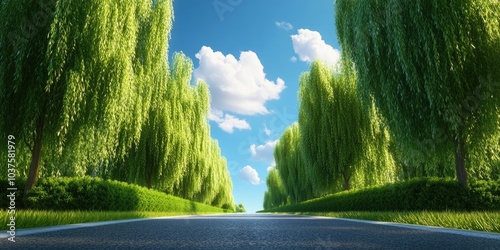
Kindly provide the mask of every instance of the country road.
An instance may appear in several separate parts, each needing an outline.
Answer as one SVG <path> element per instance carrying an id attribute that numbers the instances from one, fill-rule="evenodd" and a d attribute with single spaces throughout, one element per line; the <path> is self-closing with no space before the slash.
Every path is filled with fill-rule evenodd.
<path id="1" fill-rule="evenodd" d="M 0 249 L 68 249 L 73 250 L 90 249 L 241 249 L 428 249 L 500 249 L 500 234 L 483 234 L 463 232 L 451 233 L 439 232 L 445 230 L 422 230 L 396 226 L 384 225 L 330 218 L 305 216 L 278 215 L 260 214 L 234 214 L 232 215 L 188 216 L 138 220 L 130 222 L 112 224 L 39 233 L 35 233 L 31 231 L 19 232 L 15 243 L 10 242 L 5 238 L 0 238 Z"/>

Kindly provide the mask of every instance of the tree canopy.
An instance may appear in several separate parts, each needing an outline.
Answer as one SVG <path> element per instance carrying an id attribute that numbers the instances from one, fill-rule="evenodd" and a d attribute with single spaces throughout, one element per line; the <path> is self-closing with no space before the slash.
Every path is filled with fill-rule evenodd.
<path id="1" fill-rule="evenodd" d="M 500 2 L 487 0 L 441 1 L 424 0 L 418 1 L 405 0 L 401 1 L 369 1 L 335 0 L 337 32 L 344 54 L 354 61 L 358 73 L 359 85 L 365 99 L 373 97 L 377 106 L 387 122 L 396 139 L 421 151 L 436 153 L 444 151 L 454 153 L 457 177 L 460 183 L 465 186 L 467 179 L 465 164 L 467 160 L 467 151 L 473 150 L 477 142 L 499 130 L 500 89 L 497 85 L 500 78 L 499 68 L 500 62 Z"/>
<path id="2" fill-rule="evenodd" d="M 145 186 L 189 199 L 234 210 L 231 180 L 217 142 L 210 137 L 210 127 L 207 120 L 210 102 L 209 87 L 201 81 L 195 86 L 190 85 L 193 63 L 184 54 L 175 53 L 170 70 L 168 60 L 168 42 L 173 20 L 172 0 L 142 0 L 133 2 L 122 0 L 98 1 L 44 1 L 30 0 L 21 2 L 6 0 L 0 6 L 0 132 L 3 136 L 14 135 L 19 143 L 17 147 L 18 177 L 28 177 L 25 193 L 35 185 L 38 176 L 79 176 L 88 175 L 116 179 Z"/>

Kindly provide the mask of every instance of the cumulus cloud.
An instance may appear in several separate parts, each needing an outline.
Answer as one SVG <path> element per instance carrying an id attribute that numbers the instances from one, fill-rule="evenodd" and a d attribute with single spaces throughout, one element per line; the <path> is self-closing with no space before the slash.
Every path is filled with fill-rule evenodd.
<path id="1" fill-rule="evenodd" d="M 283 21 L 281 22 L 275 22 L 275 24 L 276 26 L 285 30 L 291 30 L 293 29 L 293 25 L 289 23 Z"/>
<path id="2" fill-rule="evenodd" d="M 317 59 L 320 59 L 333 66 L 337 64 L 341 58 L 341 54 L 339 50 L 335 49 L 324 41 L 320 33 L 316 31 L 312 31 L 308 29 L 299 29 L 297 34 L 291 36 L 294 50 L 300 60 L 306 62 L 311 62 Z"/>
<path id="3" fill-rule="evenodd" d="M 233 133 L 234 129 L 245 130 L 250 130 L 251 128 L 249 124 L 244 120 L 239 119 L 232 115 L 227 114 L 223 114 L 223 113 L 219 111 L 220 112 L 214 111 L 216 112 L 211 112 L 209 116 L 209 120 L 215 121 L 222 130 L 228 133 Z"/>
<path id="4" fill-rule="evenodd" d="M 298 57 L 293 56 L 290 58 L 290 61 L 295 63 L 295 61 L 296 63 L 298 59 L 296 58 Z"/>
<path id="5" fill-rule="evenodd" d="M 261 182 L 260 178 L 257 171 L 253 168 L 252 167 L 247 165 L 240 171 L 240 173 L 239 177 L 243 180 L 253 185 L 259 185 Z"/>
<path id="6" fill-rule="evenodd" d="M 278 140 L 274 141 L 269 141 L 266 143 L 262 145 L 258 145 L 252 144 L 250 147 L 250 151 L 252 155 L 253 160 L 257 161 L 268 162 L 273 162 L 274 160 L 274 151 L 276 144 Z"/>
<path id="7" fill-rule="evenodd" d="M 231 54 L 225 55 L 220 52 L 214 52 L 211 47 L 203 46 L 196 56 L 199 61 L 199 67 L 194 70 L 194 78 L 204 80 L 208 85 L 211 92 L 211 107 L 213 111 L 231 112 L 236 114 L 247 115 L 268 114 L 269 112 L 265 105 L 268 100 L 276 100 L 280 98 L 280 94 L 285 88 L 285 83 L 280 77 L 273 81 L 267 79 L 262 65 L 256 53 L 249 51 L 241 52 L 238 60 Z"/>

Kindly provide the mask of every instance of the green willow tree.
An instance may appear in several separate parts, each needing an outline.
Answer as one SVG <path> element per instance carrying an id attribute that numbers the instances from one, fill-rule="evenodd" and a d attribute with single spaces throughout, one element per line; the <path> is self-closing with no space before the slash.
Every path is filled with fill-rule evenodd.
<path id="1" fill-rule="evenodd" d="M 164 172 L 171 178 L 167 190 L 180 197 L 201 202 L 212 205 L 234 210 L 234 203 L 232 195 L 232 184 L 228 170 L 226 160 L 222 155 L 217 142 L 210 137 L 210 127 L 207 119 L 210 107 L 210 93 L 207 84 L 201 81 L 195 86 L 190 85 L 193 67 L 192 61 L 183 54 L 175 54 L 171 78 L 168 87 L 166 115 L 170 130 L 166 133 L 167 138 L 165 146 L 170 149 L 164 161 L 166 163 Z"/>
<path id="2" fill-rule="evenodd" d="M 158 76 L 160 83 L 153 96 L 153 102 L 147 122 L 143 126 L 140 142 L 128 152 L 124 158 L 119 158 L 109 166 L 107 170 L 111 178 L 129 182 L 166 192 L 183 198 L 229 209 L 233 209 L 232 186 L 225 158 L 221 154 L 218 143 L 210 137 L 210 127 L 207 119 L 209 110 L 210 98 L 208 86 L 204 82 L 200 82 L 195 86 L 190 85 L 193 66 L 192 61 L 181 53 L 175 53 L 170 73 L 164 74 L 165 78 Z"/>
<path id="3" fill-rule="evenodd" d="M 344 65 L 341 72 L 335 75 L 332 69 L 321 62 L 316 61 L 312 63 L 310 71 L 301 77 L 299 95 L 300 100 L 299 119 L 301 138 L 301 147 L 305 160 L 309 166 L 308 173 L 312 181 L 315 185 L 316 195 L 334 192 L 341 182 L 345 190 L 350 190 L 352 178 L 359 169 L 360 163 L 369 143 L 364 137 L 370 127 L 370 118 L 366 109 L 357 97 L 356 76 L 350 68 Z"/>
<path id="4" fill-rule="evenodd" d="M 125 141 L 123 149 L 127 148 L 135 141 L 139 141 L 142 124 L 147 117 L 152 90 L 149 80 L 152 67 L 158 67 L 152 58 L 165 46 L 154 41 L 165 41 L 163 37 L 168 36 L 172 20 L 172 4 L 171 0 L 157 1 L 133 1 L 117 0 L 100 2 L 78 1 L 3 1 L 1 7 L 1 30 L 0 40 L 2 57 L 0 78 L 1 128 L 2 134 L 14 134 L 32 153 L 25 192 L 33 187 L 39 174 L 41 162 L 54 163 L 52 159 L 42 161 L 43 155 L 50 153 L 57 158 L 70 159 L 73 164 L 79 164 L 78 160 L 86 159 L 82 165 L 96 164 L 112 156 L 119 141 Z M 162 12 L 155 21 L 150 20 L 151 12 Z M 146 27 L 148 22 L 159 26 Z M 66 155 L 82 153 L 71 157 Z"/>
<path id="5" fill-rule="evenodd" d="M 387 127 L 383 118 L 379 113 L 373 101 L 369 105 L 365 105 L 365 112 L 367 112 L 370 120 L 369 128 L 363 135 L 363 139 L 367 145 L 365 150 L 362 154 L 357 178 L 355 180 L 355 184 L 359 187 L 364 187 L 395 182 L 397 175 L 397 170 L 395 158 L 391 148 L 392 142 L 390 132 Z"/>
<path id="6" fill-rule="evenodd" d="M 482 139 L 487 138 L 500 129 L 499 120 L 500 100 L 499 96 L 500 62 L 500 2 L 487 0 L 439 1 L 428 0 L 414 1 L 410 0 L 394 1 L 367 1 L 335 0 L 337 32 L 344 54 L 353 61 L 358 72 L 359 85 L 365 99 L 373 97 L 378 108 L 385 118 L 396 139 L 409 146 L 416 145 L 423 154 L 431 154 L 454 148 L 456 176 L 460 184 L 465 186 L 467 182 L 467 152 L 476 151 L 474 147 Z"/>
<path id="7" fill-rule="evenodd" d="M 306 168 L 308 167 L 302 158 L 302 154 L 300 148 L 300 132 L 298 123 L 296 122 L 287 128 L 277 143 L 274 151 L 274 155 L 276 163 L 276 168 L 280 175 L 286 192 L 290 198 L 290 203 L 293 204 L 309 199 L 314 198 L 313 188 L 313 184 L 309 178 Z"/>
<path id="8" fill-rule="evenodd" d="M 264 201 L 263 205 L 264 209 L 268 209 L 285 205 L 289 204 L 288 197 L 285 190 L 282 180 L 279 173 L 277 169 L 274 168 L 269 171 L 266 182 L 268 189 L 265 193 L 264 197 Z"/>
<path id="9" fill-rule="evenodd" d="M 373 100 L 365 103 L 358 97 L 357 78 L 355 70 L 351 62 L 343 60 L 342 65 L 335 70 L 318 61 L 313 62 L 310 71 L 301 76 L 299 95 L 300 102 L 299 115 L 299 122 L 293 124 L 286 129 L 276 145 L 274 153 L 276 164 L 276 170 L 267 178 L 268 190 L 265 195 L 265 208 L 280 206 L 284 204 L 292 204 L 338 191 L 342 189 L 346 190 L 393 182 L 396 180 L 396 165 L 391 149 L 391 137 L 384 120 L 377 109 Z M 277 178 L 275 172 L 280 173 Z"/>

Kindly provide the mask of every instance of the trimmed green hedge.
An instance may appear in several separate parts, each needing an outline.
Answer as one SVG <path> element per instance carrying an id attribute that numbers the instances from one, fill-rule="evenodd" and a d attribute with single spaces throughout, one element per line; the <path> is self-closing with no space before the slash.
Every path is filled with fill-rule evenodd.
<path id="1" fill-rule="evenodd" d="M 88 177 L 74 178 L 59 177 L 57 178 L 42 178 L 38 180 L 36 187 L 29 191 L 24 201 L 25 208 L 37 210 L 47 210 L 62 211 L 66 210 L 97 211 L 140 211 L 163 212 L 169 211 L 188 212 L 224 212 L 223 208 L 218 208 L 168 195 L 164 193 L 135 185 L 117 181 L 103 180 L 99 178 L 92 178 Z M 1 203 L 7 202 L 2 196 Z M 21 194 L 19 200 L 21 200 Z"/>
<path id="2" fill-rule="evenodd" d="M 471 181 L 467 187 L 463 188 L 458 184 L 456 180 L 449 179 L 429 178 L 422 178 L 402 182 L 364 189 L 340 192 L 332 195 L 303 202 L 299 204 L 291 205 L 265 210 L 265 212 L 330 212 L 353 211 L 420 211 L 424 210 L 431 211 L 469 211 L 500 210 L 500 181 Z"/>

